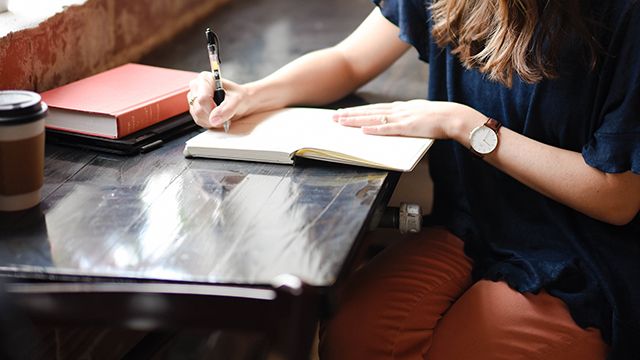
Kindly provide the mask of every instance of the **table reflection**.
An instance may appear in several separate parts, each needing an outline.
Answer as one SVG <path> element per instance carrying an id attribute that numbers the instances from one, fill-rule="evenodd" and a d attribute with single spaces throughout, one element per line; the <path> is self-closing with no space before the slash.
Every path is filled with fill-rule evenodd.
<path id="1" fill-rule="evenodd" d="M 0 269 L 11 264 L 28 264 L 37 267 L 48 267 L 53 266 L 52 250 L 48 238 L 48 231 L 46 219 L 43 210 L 43 206 L 40 205 L 28 210 L 14 213 L 6 213 L 0 212 Z"/>
<path id="2" fill-rule="evenodd" d="M 167 280 L 236 283 L 267 284 L 282 273 L 294 274 L 310 284 L 319 285 L 333 283 L 386 177 L 387 173 L 348 167 L 271 165 L 207 160 L 187 160 L 176 152 L 182 147 L 177 145 L 150 156 L 131 158 L 98 156 L 53 190 L 43 203 L 37 216 L 21 227 L 8 226 L 2 248 L 1 263 L 18 267 L 44 267 L 48 273 Z"/>

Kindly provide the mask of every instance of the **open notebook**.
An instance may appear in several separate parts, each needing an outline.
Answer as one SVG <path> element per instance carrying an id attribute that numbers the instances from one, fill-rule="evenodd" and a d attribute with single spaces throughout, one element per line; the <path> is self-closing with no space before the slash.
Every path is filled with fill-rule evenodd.
<path id="1" fill-rule="evenodd" d="M 365 135 L 360 128 L 346 127 L 336 123 L 331 118 L 334 110 L 311 108 L 288 108 L 253 115 L 232 123 L 229 134 L 219 130 L 209 130 L 199 134 L 187 141 L 184 150 L 186 156 L 290 164 L 294 162 L 294 157 L 301 157 L 318 160 L 405 172 L 412 170 L 433 143 L 432 139 L 392 136 Z"/>

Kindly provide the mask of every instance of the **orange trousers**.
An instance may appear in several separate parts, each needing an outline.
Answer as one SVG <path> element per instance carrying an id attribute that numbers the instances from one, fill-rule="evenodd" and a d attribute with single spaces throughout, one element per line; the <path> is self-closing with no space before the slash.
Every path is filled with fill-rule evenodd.
<path id="1" fill-rule="evenodd" d="M 319 350 L 321 359 L 373 360 L 378 359 L 430 359 L 434 360 L 483 359 L 533 359 L 550 360 L 561 359 L 602 360 L 606 358 L 607 346 L 601 338 L 599 330 L 594 328 L 582 329 L 574 323 L 564 302 L 543 291 L 538 294 L 520 293 L 510 288 L 506 283 L 482 280 L 473 284 L 470 276 L 472 261 L 464 255 L 462 241 L 444 229 L 434 227 L 391 246 L 354 274 L 347 284 L 337 314 L 330 320 L 321 325 Z"/>

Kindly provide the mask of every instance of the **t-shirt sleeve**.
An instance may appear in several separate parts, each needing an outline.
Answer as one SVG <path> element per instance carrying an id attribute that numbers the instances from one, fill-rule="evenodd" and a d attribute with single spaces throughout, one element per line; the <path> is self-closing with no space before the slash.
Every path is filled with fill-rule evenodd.
<path id="1" fill-rule="evenodd" d="M 375 5 L 379 7 L 383 15 L 400 29 L 400 39 L 411 45 L 418 51 L 419 57 L 423 61 L 428 62 L 430 37 L 428 8 L 430 1 L 422 0 L 372 0 Z"/>
<path id="2" fill-rule="evenodd" d="M 591 166 L 608 173 L 620 173 L 628 171 L 640 174 L 640 11 L 637 6 L 631 6 L 613 35 L 610 44 L 618 44 L 608 50 L 607 58 L 603 64 L 604 75 L 609 75 L 610 83 L 606 92 L 600 116 L 601 121 L 592 136 L 583 148 L 582 153 L 585 162 Z"/>

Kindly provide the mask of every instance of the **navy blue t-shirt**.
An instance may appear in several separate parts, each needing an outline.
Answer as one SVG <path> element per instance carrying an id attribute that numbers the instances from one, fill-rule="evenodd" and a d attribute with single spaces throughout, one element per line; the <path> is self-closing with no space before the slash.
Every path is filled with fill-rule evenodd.
<path id="1" fill-rule="evenodd" d="M 429 152 L 431 173 L 434 183 L 434 217 L 465 242 L 465 251 L 474 261 L 474 279 L 504 280 L 517 291 L 538 293 L 543 288 L 567 304 L 576 323 L 583 327 L 594 326 L 600 329 L 605 340 L 612 345 L 611 358 L 640 358 L 640 214 L 629 225 L 615 226 L 593 219 L 542 195 L 472 155 L 468 149 L 453 141 L 437 141 Z M 430 0 L 373 0 L 385 17 L 400 28 L 400 38 L 416 48 L 421 59 L 430 64 L 429 99 L 462 103 L 502 122 L 505 127 L 545 144 L 581 153 L 587 165 L 608 173 L 633 172 L 640 175 L 640 6 L 633 0 L 594 1 L 594 20 L 598 23 L 596 37 L 603 48 L 596 68 L 592 71 L 585 60 L 584 48 L 572 42 L 565 44 L 559 57 L 558 78 L 533 84 L 525 83 L 516 78 L 511 88 L 489 80 L 477 70 L 466 70 L 448 48 L 440 48 L 431 40 Z"/>

